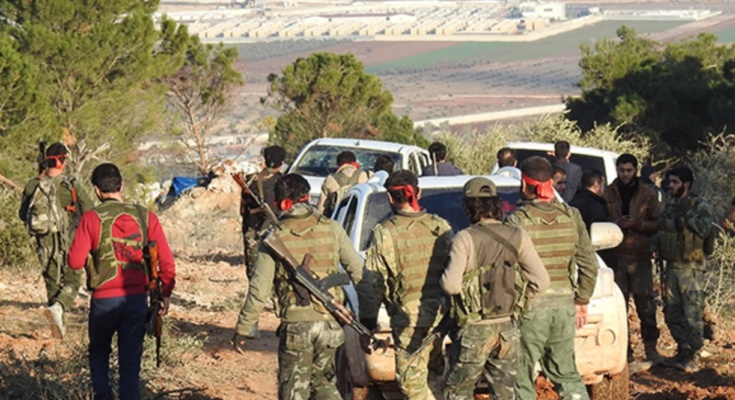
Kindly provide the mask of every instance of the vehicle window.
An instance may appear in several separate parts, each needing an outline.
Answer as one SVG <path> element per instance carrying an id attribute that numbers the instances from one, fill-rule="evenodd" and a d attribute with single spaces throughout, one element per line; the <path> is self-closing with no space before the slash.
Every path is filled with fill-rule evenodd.
<path id="1" fill-rule="evenodd" d="M 426 154 L 422 153 L 419 153 L 420 167 L 421 167 L 420 171 L 422 171 L 424 170 L 422 169 L 430 164 L 429 159 L 429 158 Z"/>
<path id="2" fill-rule="evenodd" d="M 437 214 L 449 222 L 455 233 L 467 227 L 470 223 L 462 207 L 462 191 L 460 187 L 444 189 L 422 189 L 422 196 L 419 201 L 420 205 L 430 213 Z M 360 248 L 364 252 L 372 241 L 372 231 L 375 225 L 392 214 L 387 194 L 383 192 L 370 195 L 367 199 L 365 220 L 363 224 Z M 507 213 L 514 211 L 520 196 L 520 187 L 498 187 L 498 192 L 503 201 L 503 210 Z"/>
<path id="3" fill-rule="evenodd" d="M 606 170 L 603 158 L 598 156 L 580 155 L 573 153 L 570 158 L 570 162 L 580 165 L 583 171 L 594 169 L 596 169 L 606 175 Z M 534 156 L 541 156 L 547 158 L 553 165 L 555 161 L 552 157 L 548 155 L 546 151 L 539 150 L 517 149 L 516 152 L 516 156 L 518 160 L 518 166 L 527 158 Z"/>
<path id="4" fill-rule="evenodd" d="M 336 159 L 338 154 L 346 150 L 354 152 L 358 163 L 361 169 L 366 171 L 372 169 L 377 158 L 382 155 L 390 156 L 398 167 L 401 162 L 401 157 L 400 153 L 350 147 L 320 145 L 316 145 L 309 148 L 303 156 L 290 172 L 304 175 L 325 177 L 337 170 Z"/>
<path id="5" fill-rule="evenodd" d="M 357 207 L 357 201 L 354 195 L 348 198 L 349 203 L 344 219 L 343 226 L 346 232 L 350 235 L 352 231 L 355 222 Z"/>
<path id="6" fill-rule="evenodd" d="M 415 153 L 411 153 L 409 156 L 408 163 L 408 169 L 416 174 L 420 174 L 420 170 L 418 166 L 418 161 Z"/>
<path id="7" fill-rule="evenodd" d="M 337 206 L 333 215 L 328 217 L 332 217 L 332 219 L 342 222 L 344 222 L 345 221 L 344 214 L 347 207 L 348 203 L 351 198 L 352 197 L 345 197 Z"/>

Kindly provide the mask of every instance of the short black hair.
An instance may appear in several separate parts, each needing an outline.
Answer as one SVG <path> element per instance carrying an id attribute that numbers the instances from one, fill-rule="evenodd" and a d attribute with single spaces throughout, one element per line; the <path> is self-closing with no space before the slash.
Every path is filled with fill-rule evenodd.
<path id="1" fill-rule="evenodd" d="M 462 206 L 469 220 L 474 224 L 480 222 L 484 218 L 489 217 L 500 220 L 502 213 L 502 199 L 498 196 L 493 196 L 491 197 L 464 197 L 463 200 Z"/>
<path id="2" fill-rule="evenodd" d="M 45 159 L 44 162 L 46 168 L 57 168 L 57 162 L 62 163 L 66 160 L 68 153 L 68 149 L 64 144 L 60 142 L 56 142 L 51 145 L 46 149 L 45 156 L 61 156 L 57 158 Z"/>
<path id="3" fill-rule="evenodd" d="M 668 174 L 668 176 L 675 176 L 679 178 L 683 183 L 690 182 L 690 189 L 693 184 L 693 171 L 689 168 L 684 166 L 680 166 L 671 170 Z"/>
<path id="4" fill-rule="evenodd" d="M 440 142 L 434 142 L 428 147 L 428 151 L 432 154 L 436 161 L 441 161 L 446 159 L 447 153 L 447 146 Z"/>
<path id="5" fill-rule="evenodd" d="M 377 172 L 382 170 L 387 172 L 390 174 L 394 171 L 394 163 L 393 159 L 389 156 L 385 155 L 380 155 L 376 160 L 374 164 L 373 171 Z"/>
<path id="6" fill-rule="evenodd" d="M 532 156 L 523 161 L 521 165 L 521 173 L 539 182 L 546 182 L 552 178 L 554 170 L 549 160 L 540 156 Z"/>
<path id="7" fill-rule="evenodd" d="M 265 162 L 266 167 L 271 168 L 276 168 L 281 166 L 286 156 L 286 152 L 284 148 L 276 145 L 267 147 L 263 150 L 263 154 Z"/>
<path id="8" fill-rule="evenodd" d="M 505 147 L 500 149 L 497 153 L 497 159 L 498 167 L 501 168 L 507 166 L 511 166 L 511 167 L 515 165 L 517 161 L 516 154 L 515 150 Z"/>
<path id="9" fill-rule="evenodd" d="M 624 153 L 617 158 L 616 162 L 616 166 L 619 166 L 623 164 L 627 164 L 629 163 L 633 165 L 633 167 L 637 169 L 638 165 L 638 159 L 633 155 L 629 153 Z"/>
<path id="10" fill-rule="evenodd" d="M 396 202 L 400 203 L 404 203 L 408 201 L 403 190 L 391 190 L 391 187 L 409 185 L 413 187 L 415 193 L 418 193 L 418 178 L 411 170 L 400 170 L 391 174 L 385 181 L 384 186 L 388 191 Z"/>
<path id="11" fill-rule="evenodd" d="M 343 151 L 337 155 L 337 165 L 340 166 L 346 163 L 356 162 L 356 158 L 355 154 L 351 151 Z"/>
<path id="12" fill-rule="evenodd" d="M 110 163 L 104 163 L 97 166 L 93 171 L 91 179 L 91 183 L 98 188 L 101 193 L 116 193 L 121 191 L 122 187 L 122 177 L 117 165 Z"/>
<path id="13" fill-rule="evenodd" d="M 597 183 L 604 184 L 604 175 L 599 170 L 593 169 L 585 171 L 582 175 L 580 184 L 582 188 L 587 189 L 591 188 L 593 186 Z"/>
<path id="14" fill-rule="evenodd" d="M 554 151 L 555 157 L 558 161 L 559 160 L 565 159 L 568 155 L 570 151 L 570 146 L 569 142 L 565 141 L 557 141 L 554 145 Z"/>
<path id="15" fill-rule="evenodd" d="M 307 180 L 302 175 L 291 173 L 283 176 L 276 181 L 274 188 L 274 196 L 276 203 L 280 203 L 282 200 L 289 199 L 295 203 L 297 202 L 309 193 L 310 186 Z"/>
<path id="16" fill-rule="evenodd" d="M 552 177 L 558 173 L 560 173 L 565 176 L 567 175 L 567 171 L 562 168 L 557 166 L 554 166 L 553 173 L 552 172 Z"/>

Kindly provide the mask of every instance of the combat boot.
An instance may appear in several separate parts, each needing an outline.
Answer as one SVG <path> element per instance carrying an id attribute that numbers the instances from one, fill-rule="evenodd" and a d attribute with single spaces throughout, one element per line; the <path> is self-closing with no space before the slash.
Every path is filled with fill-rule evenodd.
<path id="1" fill-rule="evenodd" d="M 662 364 L 663 360 L 662 356 L 658 352 L 656 346 L 656 341 L 648 341 L 644 342 L 644 346 L 646 358 L 649 361 L 654 365 Z"/>
<path id="2" fill-rule="evenodd" d="M 48 307 L 44 310 L 44 315 L 49 322 L 52 330 L 53 337 L 59 339 L 63 339 L 65 332 L 65 327 L 63 323 L 63 314 L 64 312 L 63 307 L 60 303 L 56 302 L 52 306 Z"/>

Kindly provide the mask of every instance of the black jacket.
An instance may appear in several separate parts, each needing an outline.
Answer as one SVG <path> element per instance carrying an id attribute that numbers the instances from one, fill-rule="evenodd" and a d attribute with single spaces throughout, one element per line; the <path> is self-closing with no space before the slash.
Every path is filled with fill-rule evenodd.
<path id="1" fill-rule="evenodd" d="M 591 224 L 594 222 L 609 222 L 610 220 L 606 210 L 606 203 L 604 199 L 587 189 L 580 188 L 577 192 L 572 200 L 569 204 L 579 210 L 589 233 Z"/>

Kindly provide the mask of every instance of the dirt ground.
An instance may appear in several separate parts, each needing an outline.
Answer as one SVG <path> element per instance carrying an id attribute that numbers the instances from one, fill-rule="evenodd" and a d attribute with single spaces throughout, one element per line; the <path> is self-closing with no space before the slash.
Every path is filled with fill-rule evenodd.
<path id="1" fill-rule="evenodd" d="M 277 318 L 267 309 L 260 318 L 261 339 L 247 341 L 245 356 L 234 353 L 229 342 L 247 289 L 247 280 L 241 264 L 239 222 L 237 214 L 238 194 L 226 185 L 218 185 L 225 188 L 223 193 L 196 191 L 180 199 L 169 209 L 160 213 L 161 221 L 174 251 L 177 263 L 177 284 L 164 340 L 163 365 L 157 371 L 153 366 L 153 347 L 146 346 L 143 373 L 145 399 L 275 399 L 277 392 Z M 88 398 L 69 395 L 71 389 L 88 394 L 88 375 L 84 353 L 86 342 L 86 319 L 89 297 L 79 296 L 67 319 L 69 332 L 64 340 L 54 340 L 42 313 L 45 294 L 42 280 L 36 271 L 0 270 L 0 319 L 5 321 L 0 328 L 0 399 L 37 399 L 28 388 L 44 386 L 47 391 L 44 398 Z M 631 376 L 630 399 L 650 400 L 735 399 L 735 330 L 731 320 L 721 322 L 718 336 L 704 348 L 712 355 L 703 360 L 702 370 L 694 375 L 659 367 Z M 78 364 L 68 372 L 55 378 L 64 380 L 64 388 L 52 386 L 50 382 L 41 382 L 51 371 L 42 372 L 39 368 L 53 368 L 76 356 Z M 673 343 L 659 311 L 659 326 L 663 332 L 658 348 L 663 355 L 670 356 L 674 351 Z M 638 320 L 631 317 L 635 355 L 640 358 L 644 350 L 637 335 Z"/>

